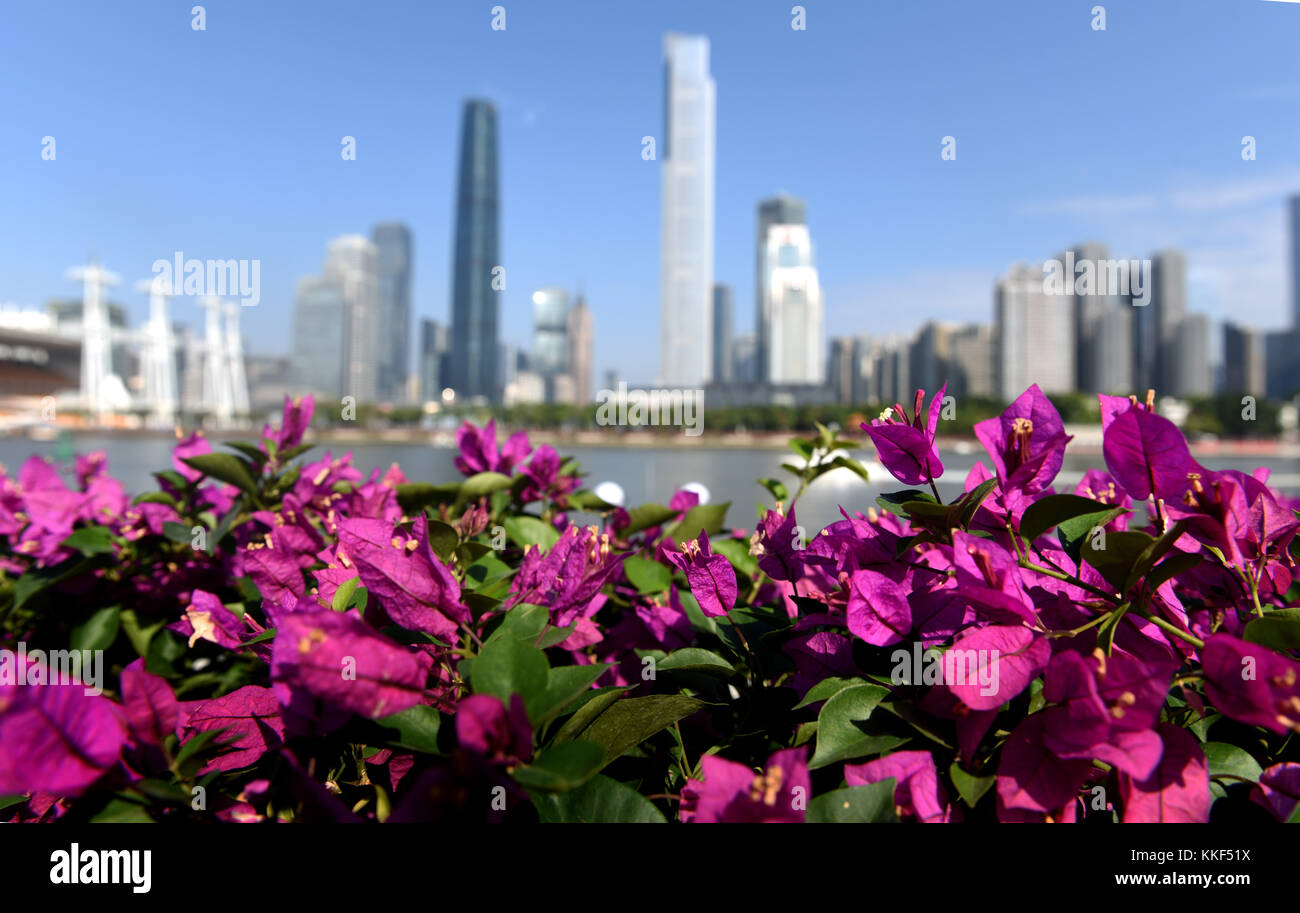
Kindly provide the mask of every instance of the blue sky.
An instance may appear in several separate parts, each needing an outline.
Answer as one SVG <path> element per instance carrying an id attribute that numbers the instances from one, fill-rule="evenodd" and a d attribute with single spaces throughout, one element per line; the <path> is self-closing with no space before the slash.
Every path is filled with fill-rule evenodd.
<path id="1" fill-rule="evenodd" d="M 294 282 L 319 270 L 329 238 L 401 218 L 415 233 L 415 315 L 447 319 L 456 133 L 462 98 L 486 94 L 501 110 L 505 338 L 526 344 L 531 332 L 529 295 L 540 285 L 584 286 L 596 320 L 596 363 L 634 381 L 653 378 L 658 354 L 658 164 L 641 160 L 641 137 L 662 130 L 661 34 L 671 29 L 709 35 L 718 94 L 715 277 L 735 288 L 738 332 L 752 324 L 755 202 L 781 189 L 805 198 L 826 298 L 828 334 L 907 332 L 927 318 L 991 320 L 993 279 L 1014 260 L 1043 260 L 1076 240 L 1105 240 L 1115 256 L 1142 257 L 1166 245 L 1187 250 L 1193 307 L 1266 327 L 1283 325 L 1289 296 L 1283 199 L 1300 188 L 1300 4 L 1254 0 L 1112 0 L 1104 32 L 1091 29 L 1093 0 L 869 0 L 805 2 L 807 31 L 791 30 L 791 0 L 612 2 L 505 0 L 506 31 L 490 29 L 492 2 L 207 2 L 205 32 L 190 29 L 192 2 L 44 2 L 0 5 L 0 302 L 31 306 L 79 290 L 63 273 L 92 254 L 132 283 L 159 257 L 260 258 L 263 301 L 243 314 L 252 352 L 288 351 Z M 147 302 L 131 289 L 118 289 L 139 320 Z M 957 161 L 940 160 L 941 137 L 957 138 Z M 195 323 L 198 307 L 178 298 L 174 316 Z M 356 137 L 357 161 L 338 155 L 344 135 Z M 43 136 L 56 137 L 57 159 L 41 160 Z M 1257 138 L 1257 160 L 1240 157 L 1245 135 Z"/>

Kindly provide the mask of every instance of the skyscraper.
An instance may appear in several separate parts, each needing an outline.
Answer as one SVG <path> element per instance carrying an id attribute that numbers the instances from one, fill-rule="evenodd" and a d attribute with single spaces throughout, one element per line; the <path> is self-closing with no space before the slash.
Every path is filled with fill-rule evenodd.
<path id="1" fill-rule="evenodd" d="M 818 274 L 814 264 L 813 248 L 807 226 L 802 224 L 774 224 L 769 227 L 763 255 L 762 289 L 764 298 L 763 323 L 766 328 L 766 347 L 767 361 L 764 371 L 765 380 L 772 384 L 821 384 L 825 382 L 825 344 L 824 311 Z"/>
<path id="2" fill-rule="evenodd" d="M 465 103 L 462 116 L 452 272 L 451 341 L 451 384 L 458 399 L 481 397 L 491 402 L 500 400 L 498 357 L 498 294 L 500 270 L 497 123 L 495 107 L 489 101 L 472 99 Z"/>
<path id="3" fill-rule="evenodd" d="M 568 332 L 569 298 L 568 292 L 561 288 L 551 287 L 537 290 L 532 295 L 534 318 L 534 331 L 530 367 L 544 378 L 546 402 L 557 401 L 556 380 L 568 371 Z"/>
<path id="4" fill-rule="evenodd" d="M 1175 249 L 1152 254 L 1151 301 L 1157 345 L 1156 359 L 1159 392 L 1168 392 L 1174 395 L 1186 395 L 1178 392 L 1179 377 L 1188 378 L 1187 372 L 1178 365 L 1181 358 L 1195 357 L 1193 353 L 1180 350 L 1178 343 L 1179 328 L 1186 312 L 1186 270 L 1184 255 Z M 1193 327 L 1188 332 L 1199 333 L 1201 329 Z M 1206 343 L 1208 347 L 1208 329 Z"/>
<path id="5" fill-rule="evenodd" d="M 1163 360 L 1169 377 L 1163 392 L 1179 397 L 1208 396 L 1212 393 L 1213 381 L 1209 363 L 1209 343 L 1210 327 L 1208 318 L 1204 313 L 1184 314 L 1174 330 L 1173 342 L 1166 347 L 1167 357 Z"/>
<path id="6" fill-rule="evenodd" d="M 1073 392 L 1075 386 L 1076 368 L 1075 324 L 1071 297 L 1045 294 L 1042 270 L 1016 264 L 998 281 L 995 293 L 995 309 L 998 380 L 997 390 L 1000 398 L 1010 402 L 1036 382 L 1045 393 Z"/>
<path id="7" fill-rule="evenodd" d="M 764 255 L 769 228 L 775 224 L 794 225 L 806 225 L 806 207 L 803 201 L 787 194 L 780 195 L 759 201 L 757 217 L 757 238 L 755 248 L 755 321 L 756 355 L 759 373 L 755 380 L 762 382 L 766 380 L 768 326 L 765 314 L 764 288 Z"/>
<path id="8" fill-rule="evenodd" d="M 409 228 L 401 222 L 386 222 L 375 225 L 370 238 L 377 249 L 379 348 L 378 395 L 384 399 L 403 398 L 409 372 L 409 355 L 411 340 L 411 311 L 412 236 Z"/>
<path id="9" fill-rule="evenodd" d="M 1105 244 L 1090 242 L 1078 245 L 1068 252 L 1070 257 L 1062 256 L 1061 260 L 1068 265 L 1074 263 L 1076 272 L 1066 278 L 1075 280 L 1073 299 L 1076 347 L 1076 388 L 1091 394 L 1104 388 L 1102 359 L 1104 352 L 1101 339 L 1101 330 L 1104 317 L 1115 304 L 1105 283 L 1105 274 L 1100 266 L 1108 260 L 1109 255 Z M 1081 282 L 1076 268 L 1084 264 L 1093 281 Z"/>
<path id="10" fill-rule="evenodd" d="M 1266 387 L 1267 377 L 1264 339 L 1257 331 L 1227 321 L 1223 325 L 1224 394 L 1252 394 L 1259 398 Z"/>
<path id="11" fill-rule="evenodd" d="M 374 402 L 379 396 L 380 334 L 377 265 L 378 252 L 375 245 L 361 235 L 344 235 L 329 242 L 323 277 L 334 283 L 341 292 L 347 307 L 343 394 L 354 396 L 358 402 Z"/>
<path id="12" fill-rule="evenodd" d="M 713 330 L 713 382 L 728 383 L 732 378 L 731 342 L 732 338 L 732 292 L 730 286 L 723 284 L 715 284 L 713 288 L 712 310 Z"/>
<path id="13" fill-rule="evenodd" d="M 715 85 L 709 71 L 709 43 L 706 37 L 669 33 L 664 37 L 664 130 L 660 146 L 662 190 L 661 209 L 661 332 L 660 383 L 676 386 L 699 387 L 712 377 L 712 299 L 714 223 Z"/>
<path id="14" fill-rule="evenodd" d="M 446 385 L 449 333 L 446 325 L 434 320 L 426 318 L 421 320 L 419 359 L 419 383 L 420 399 L 425 402 L 439 400 L 442 390 Z"/>
<path id="15" fill-rule="evenodd" d="M 593 320 L 591 311 L 586 304 L 585 297 L 580 293 L 575 304 L 569 311 L 567 339 L 568 343 L 568 369 L 573 381 L 573 401 L 580 406 L 594 402 L 593 387 Z"/>
<path id="16" fill-rule="evenodd" d="M 346 348 L 347 306 L 343 293 L 336 283 L 319 277 L 311 277 L 298 280 L 294 318 L 292 376 L 294 384 L 310 392 L 336 397 L 342 396 L 344 385 L 344 368 Z"/>

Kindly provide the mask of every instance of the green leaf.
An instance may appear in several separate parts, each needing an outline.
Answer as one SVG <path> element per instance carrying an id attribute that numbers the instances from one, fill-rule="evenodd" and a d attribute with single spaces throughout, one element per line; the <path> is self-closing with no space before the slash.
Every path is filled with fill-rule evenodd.
<path id="1" fill-rule="evenodd" d="M 1262 772 L 1262 768 L 1258 761 L 1244 749 L 1232 744 L 1216 742 L 1206 742 L 1203 747 L 1211 778 L 1228 779 L 1229 783 L 1243 781 L 1257 783 Z"/>
<path id="2" fill-rule="evenodd" d="M 269 454 L 254 444 L 244 441 L 225 441 L 224 445 L 240 452 L 250 459 L 260 470 L 266 463 L 269 458 Z"/>
<path id="3" fill-rule="evenodd" d="M 1057 537 L 1066 553 L 1077 563 L 1080 559 L 1080 550 L 1085 539 L 1090 537 L 1095 529 L 1103 527 L 1121 514 L 1129 512 L 1122 508 L 1112 508 L 1080 516 L 1061 522 L 1057 529 Z"/>
<path id="4" fill-rule="evenodd" d="M 885 493 L 876 497 L 876 504 L 883 510 L 907 518 L 908 514 L 903 505 L 909 502 L 920 501 L 927 501 L 931 503 L 937 503 L 932 494 L 916 489 Z"/>
<path id="5" fill-rule="evenodd" d="M 543 552 L 548 552 L 558 540 L 560 535 L 553 525 L 537 517 L 525 514 L 507 517 L 502 524 L 509 538 L 518 545 L 525 548 L 532 545 L 538 544 Z"/>
<path id="6" fill-rule="evenodd" d="M 757 558 L 749 553 L 749 543 L 733 538 L 719 538 L 711 540 L 710 544 L 712 551 L 727 558 L 737 571 L 744 574 L 752 579 L 758 573 Z"/>
<path id="7" fill-rule="evenodd" d="M 811 704 L 827 700 L 845 688 L 856 685 L 867 684 L 863 679 L 855 677 L 829 677 L 819 682 L 810 689 L 803 698 L 793 709 L 800 709 Z"/>
<path id="8" fill-rule="evenodd" d="M 183 523 L 172 521 L 165 521 L 163 525 L 163 535 L 170 541 L 187 546 L 192 546 L 193 542 L 193 536 L 191 527 Z"/>
<path id="9" fill-rule="evenodd" d="M 1027 542 L 1032 542 L 1049 530 L 1066 521 L 1117 512 L 1118 508 L 1108 508 L 1101 502 L 1075 494 L 1056 494 L 1043 497 L 1031 504 L 1024 512 L 1020 521 L 1020 532 Z M 1103 524 L 1093 521 L 1088 524 L 1087 529 Z"/>
<path id="10" fill-rule="evenodd" d="M 860 461 L 846 455 L 840 454 L 828 462 L 820 465 L 830 468 L 842 468 L 847 469 L 855 474 L 865 482 L 870 482 L 869 475 L 867 470 Z"/>
<path id="11" fill-rule="evenodd" d="M 514 779 L 526 788 L 556 792 L 563 792 L 580 786 L 597 773 L 605 763 L 605 750 L 600 744 L 580 740 L 554 745 L 540 753 L 531 764 L 518 766 L 511 772 Z"/>
<path id="12" fill-rule="evenodd" d="M 116 796 L 90 818 L 91 823 L 112 823 L 117 824 L 140 823 L 153 823 L 154 819 L 150 817 L 144 806 L 138 801 Z"/>
<path id="13" fill-rule="evenodd" d="M 706 649 L 690 647 L 675 651 L 667 657 L 656 664 L 657 671 L 668 672 L 689 672 L 706 674 L 726 678 L 735 674 L 735 668 L 722 657 Z"/>
<path id="14" fill-rule="evenodd" d="M 565 793 L 538 793 L 531 796 L 542 823 L 666 823 L 664 816 L 651 802 L 635 790 L 601 774 L 597 774 L 580 786 Z"/>
<path id="15" fill-rule="evenodd" d="M 1300 647 L 1300 606 L 1274 610 L 1248 623 L 1243 631 L 1245 640 L 1279 650 L 1289 650 Z"/>
<path id="16" fill-rule="evenodd" d="M 980 800 L 994 784 L 996 780 L 995 776 L 978 777 L 965 771 L 955 760 L 949 768 L 949 776 L 960 797 L 969 808 L 974 808 Z"/>
<path id="17" fill-rule="evenodd" d="M 1094 567 L 1115 588 L 1122 591 L 1132 569 L 1140 557 L 1155 540 L 1145 533 L 1133 531 L 1106 532 L 1103 548 L 1095 548 L 1094 537 L 1086 536 L 1081 544 L 1080 551 L 1082 558 Z"/>
<path id="18" fill-rule="evenodd" d="M 396 489 L 399 504 L 407 515 L 414 515 L 430 505 L 450 504 L 455 501 L 460 490 L 460 483 L 436 484 L 421 482 L 399 484 Z"/>
<path id="19" fill-rule="evenodd" d="M 605 764 L 610 762 L 635 746 L 667 727 L 706 706 L 706 702 L 684 695 L 652 695 L 646 697 L 626 699 L 613 702 L 579 732 L 574 733 L 572 737 L 601 744 L 605 750 Z"/>
<path id="20" fill-rule="evenodd" d="M 97 525 L 79 528 L 63 540 L 62 547 L 75 549 L 85 556 L 91 556 L 99 554 L 112 554 L 115 550 L 111 530 L 107 527 Z"/>
<path id="21" fill-rule="evenodd" d="M 894 799 L 896 779 L 892 777 L 872 784 L 838 789 L 815 797 L 809 803 L 805 820 L 810 823 L 892 823 L 897 821 Z"/>
<path id="22" fill-rule="evenodd" d="M 153 637 L 166 623 L 166 618 L 159 618 L 146 625 L 140 621 L 135 611 L 131 609 L 124 609 L 119 614 L 120 625 L 122 630 L 127 636 L 139 656 L 143 657 L 147 655 L 150 641 Z"/>
<path id="23" fill-rule="evenodd" d="M 816 769 L 843 760 L 858 757 L 900 744 L 906 739 L 870 735 L 857 725 L 867 720 L 877 705 L 888 693 L 886 688 L 872 684 L 862 684 L 842 689 L 828 700 L 819 712 L 817 742 L 813 758 L 809 763 L 809 769 Z"/>
<path id="24" fill-rule="evenodd" d="M 459 535 L 455 528 L 448 524 L 434 519 L 427 519 L 430 547 L 435 554 L 444 563 L 448 562 L 459 544 Z"/>
<path id="25" fill-rule="evenodd" d="M 581 489 L 567 496 L 568 504 L 575 509 L 592 512 L 601 513 L 614 509 L 617 505 L 607 502 L 600 498 L 592 491 L 585 489 Z"/>
<path id="26" fill-rule="evenodd" d="M 462 501 L 473 500 L 510 487 L 513 480 L 508 476 L 498 472 L 487 471 L 478 473 L 468 478 L 461 483 L 457 500 Z"/>
<path id="27" fill-rule="evenodd" d="M 105 650 L 115 641 L 119 630 L 121 610 L 120 605 L 114 605 L 97 610 L 71 631 L 69 644 L 72 650 Z"/>
<path id="28" fill-rule="evenodd" d="M 674 542 L 681 543 L 699 538 L 701 531 L 706 531 L 711 535 L 722 530 L 726 514 L 731 502 L 723 502 L 716 504 L 701 504 L 691 508 L 679 523 L 670 529 Z"/>
<path id="29" fill-rule="evenodd" d="M 31 599 L 49 587 L 80 574 L 95 565 L 94 560 L 86 557 L 68 559 L 53 567 L 25 571 L 14 583 L 14 610 L 21 608 Z"/>
<path id="30" fill-rule="evenodd" d="M 380 718 L 375 721 L 381 726 L 395 731 L 389 742 L 396 747 L 432 754 L 440 754 L 437 741 L 441 723 L 441 717 L 438 711 L 428 705 L 417 705 L 401 712 Z"/>
<path id="31" fill-rule="evenodd" d="M 556 744 L 571 740 L 633 686 L 608 686 L 583 695 L 584 702 L 560 728 L 552 741 Z"/>
<path id="32" fill-rule="evenodd" d="M 360 583 L 360 577 L 356 576 L 339 585 L 331 601 L 331 608 L 337 612 L 346 611 L 352 598 Z"/>
<path id="33" fill-rule="evenodd" d="M 539 649 L 521 641 L 504 636 L 485 645 L 474 661 L 470 677 L 473 692 L 492 694 L 508 703 L 512 694 L 520 694 L 526 702 L 542 693 L 547 687 L 549 664 L 544 653 Z"/>
<path id="34" fill-rule="evenodd" d="M 784 502 L 788 499 L 789 493 L 785 484 L 779 480 L 772 478 L 763 478 L 755 480 L 761 485 L 772 495 L 775 500 Z"/>
<path id="35" fill-rule="evenodd" d="M 585 692 L 597 678 L 611 667 L 607 662 L 584 665 L 562 666 L 550 670 L 545 691 L 537 695 L 527 706 L 529 718 L 538 726 L 553 716 L 562 712 Z"/>
<path id="36" fill-rule="evenodd" d="M 1176 542 L 1182 536 L 1188 525 L 1188 520 L 1179 520 L 1170 526 L 1163 534 L 1148 545 L 1137 558 L 1123 584 L 1123 592 L 1127 592 L 1142 578 L 1146 576 L 1160 558 L 1173 549 Z"/>
<path id="37" fill-rule="evenodd" d="M 484 644 L 489 644 L 500 638 L 510 638 L 531 645 L 535 645 L 549 621 L 550 611 L 544 606 L 524 603 L 512 607 L 505 615 Z"/>
<path id="38" fill-rule="evenodd" d="M 632 508 L 628 511 L 630 523 L 623 531 L 624 536 L 629 536 L 635 533 L 651 527 L 659 526 L 675 517 L 679 512 L 652 502 Z"/>
<path id="39" fill-rule="evenodd" d="M 647 558 L 632 556 L 624 561 L 623 568 L 628 580 L 643 594 L 651 594 L 663 592 L 671 585 L 672 575 L 670 570 L 658 562 Z"/>
<path id="40" fill-rule="evenodd" d="M 131 502 L 132 506 L 147 503 L 159 503 L 175 507 L 177 502 L 173 496 L 163 491 L 154 491 L 152 492 L 147 492 L 136 497 Z"/>
<path id="41" fill-rule="evenodd" d="M 257 488 L 254 472 L 246 461 L 227 453 L 210 453 L 182 458 L 182 462 L 211 478 L 233 485 L 247 493 L 254 494 Z"/>

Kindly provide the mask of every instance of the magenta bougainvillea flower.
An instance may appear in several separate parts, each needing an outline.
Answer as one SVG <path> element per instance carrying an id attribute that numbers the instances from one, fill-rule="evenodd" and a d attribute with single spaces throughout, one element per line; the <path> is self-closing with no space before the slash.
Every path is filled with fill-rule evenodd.
<path id="1" fill-rule="evenodd" d="M 725 615 L 735 606 L 738 595 L 738 585 L 735 571 L 726 557 L 712 552 L 707 531 L 701 530 L 699 538 L 683 544 L 679 552 L 669 553 L 668 557 L 675 567 L 685 574 L 691 590 L 705 615 L 715 617 Z"/>
<path id="2" fill-rule="evenodd" d="M 514 434 L 500 450 L 497 443 L 495 421 L 491 419 L 481 430 L 467 421 L 456 431 L 456 440 L 459 452 L 454 463 L 463 474 L 470 475 L 487 471 L 494 471 L 508 474 L 528 456 L 531 449 L 526 433 L 520 432 Z"/>
<path id="3" fill-rule="evenodd" d="M 622 566 L 623 556 L 613 556 L 609 536 L 590 526 L 583 529 L 570 524 L 547 553 L 538 546 L 531 546 L 525 554 L 519 572 L 511 583 L 511 605 L 525 603 L 544 605 L 550 609 L 553 623 L 561 628 L 573 624 L 585 613 L 605 583 Z"/>
<path id="4" fill-rule="evenodd" d="M 459 702 L 455 720 L 458 743 L 461 748 L 482 759 L 506 764 L 527 763 L 532 757 L 532 731 L 522 698 L 516 694 L 511 696 L 508 708 L 499 697 L 491 695 L 472 695 Z"/>
<path id="5" fill-rule="evenodd" d="M 867 643 L 877 646 L 884 646 L 901 642 L 912 629 L 912 616 L 908 596 L 909 588 L 902 582 L 874 569 L 864 568 L 852 574 L 850 592 L 847 608 L 847 623 L 849 631 Z"/>
<path id="6" fill-rule="evenodd" d="M 901 751 L 877 760 L 861 764 L 846 764 L 844 770 L 845 780 L 848 786 L 865 786 L 891 778 L 896 780 L 894 799 L 897 813 L 901 819 L 914 819 L 923 823 L 944 823 L 952 820 L 952 811 L 943 788 L 940 784 L 933 756 L 927 751 Z"/>
<path id="7" fill-rule="evenodd" d="M 282 453 L 301 444 L 305 431 L 310 425 L 314 411 L 314 397 L 291 399 L 287 394 L 284 400 L 283 415 L 278 429 L 272 429 L 270 425 L 263 426 L 262 438 L 273 440 L 276 445 L 276 453 Z"/>
<path id="8" fill-rule="evenodd" d="M 149 673 L 145 668 L 145 660 L 140 657 L 122 670 L 120 686 L 124 714 L 131 736 L 138 742 L 145 745 L 158 746 L 177 729 L 181 714 L 180 706 L 170 685 L 166 679 Z"/>
<path id="9" fill-rule="evenodd" d="M 901 405 L 895 405 L 884 412 L 881 417 L 861 426 L 876 446 L 881 463 L 894 477 L 905 484 L 916 485 L 932 482 L 943 474 L 944 468 L 934 443 L 942 404 L 947 385 L 945 384 L 933 397 L 923 416 L 924 391 L 916 390 L 913 414 L 910 419 Z"/>
<path id="10" fill-rule="evenodd" d="M 1066 435 L 1059 413 L 1039 387 L 1035 383 L 997 418 L 986 420 L 975 424 L 975 434 L 989 454 L 994 465 L 1000 488 L 1005 495 L 1013 492 L 1028 495 L 1043 491 L 1051 485 L 1062 465 L 1067 444 L 1072 438 Z"/>
<path id="11" fill-rule="evenodd" d="M 216 740 L 224 745 L 225 751 L 210 761 L 200 773 L 235 770 L 254 764 L 267 752 L 283 744 L 285 729 L 277 699 L 271 689 L 249 684 L 224 696 L 200 702 L 182 719 L 182 744 L 203 731 L 220 731 Z"/>
<path id="12" fill-rule="evenodd" d="M 756 771 L 741 764 L 710 755 L 701 760 L 702 780 L 689 779 L 683 788 L 680 815 L 682 822 L 715 823 L 797 823 L 803 821 L 811 788 L 805 748 L 781 750 L 771 755 L 761 771 Z"/>
<path id="13" fill-rule="evenodd" d="M 1200 743 L 1191 732 L 1170 724 L 1161 724 L 1157 733 L 1163 747 L 1158 761 L 1149 777 L 1139 779 L 1121 769 L 1118 778 L 1121 804 L 1124 810 L 1122 820 L 1127 823 L 1203 823 L 1209 820 L 1211 801 L 1208 765 Z"/>
<path id="14" fill-rule="evenodd" d="M 1300 762 L 1282 762 L 1266 769 L 1261 773 L 1258 783 L 1251 793 L 1252 800 L 1268 810 L 1280 821 L 1285 822 L 1291 819 L 1300 803 Z"/>
<path id="15" fill-rule="evenodd" d="M 580 479 L 575 476 L 560 474 L 561 461 L 555 450 L 548 445 L 540 445 L 520 472 L 528 479 L 519 495 L 525 504 L 541 500 L 548 500 L 562 507 L 566 505 L 566 496 L 579 486 Z"/>
<path id="16" fill-rule="evenodd" d="M 1266 647 L 1244 641 L 1221 632 L 1209 638 L 1201 652 L 1207 696 L 1220 711 L 1238 721 L 1264 728 L 1277 733 L 1300 732 L 1300 664 Z"/>

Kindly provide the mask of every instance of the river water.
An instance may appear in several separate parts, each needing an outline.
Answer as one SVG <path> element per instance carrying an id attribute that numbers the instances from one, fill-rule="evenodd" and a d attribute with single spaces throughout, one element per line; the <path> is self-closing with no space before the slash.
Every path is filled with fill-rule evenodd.
<path id="1" fill-rule="evenodd" d="M 583 471 L 585 488 L 604 481 L 615 481 L 624 489 L 628 506 L 653 501 L 666 504 L 676 488 L 690 481 L 707 487 L 712 502 L 731 501 L 728 523 L 748 530 L 754 527 L 757 503 L 771 504 L 771 497 L 755 480 L 766 476 L 784 480 L 793 494 L 798 484 L 780 465 L 796 457 L 776 450 L 711 447 L 706 444 L 692 447 L 598 447 L 578 445 L 557 447 L 562 455 L 576 457 Z M 815 531 L 839 518 L 839 507 L 865 511 L 880 493 L 905 488 L 876 464 L 871 449 L 854 454 L 865 462 L 872 478 L 868 484 L 846 469 L 833 470 L 813 483 L 798 504 L 800 523 Z M 355 465 L 366 472 L 398 463 L 410 481 L 446 482 L 460 477 L 454 466 L 455 449 L 421 443 L 318 445 L 305 459 L 319 459 L 329 449 L 335 457 L 351 451 Z M 157 488 L 151 472 L 170 467 L 171 439 L 85 434 L 75 437 L 76 452 L 106 451 L 110 473 L 122 481 L 132 495 Z M 1251 471 L 1259 464 L 1272 470 L 1274 486 L 1289 494 L 1300 494 L 1300 459 L 1267 457 L 1258 459 L 1224 458 L 1201 460 L 1209 468 Z M 966 475 L 978 459 L 985 458 L 982 450 L 963 447 L 964 452 L 940 448 L 946 471 L 938 485 L 945 501 L 960 493 Z M 0 460 L 12 474 L 33 452 L 54 460 L 67 445 L 19 438 L 0 438 Z M 1104 468 L 1101 456 L 1067 454 L 1056 489 L 1070 491 L 1088 468 Z"/>

